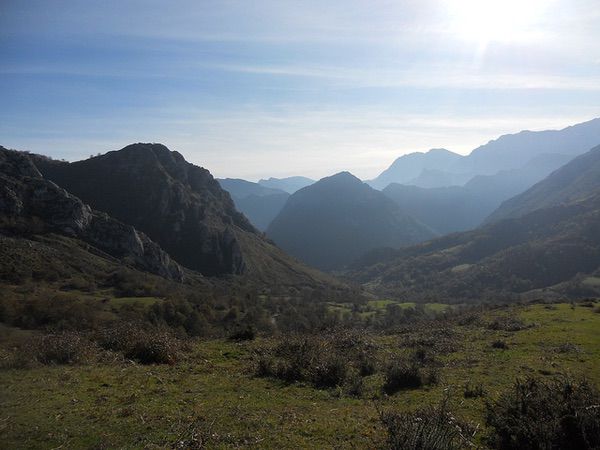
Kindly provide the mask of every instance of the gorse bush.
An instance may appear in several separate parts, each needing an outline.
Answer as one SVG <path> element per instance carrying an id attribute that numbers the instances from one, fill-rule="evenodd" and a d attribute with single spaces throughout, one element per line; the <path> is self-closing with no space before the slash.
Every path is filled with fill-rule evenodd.
<path id="1" fill-rule="evenodd" d="M 145 338 L 136 342 L 124 353 L 126 357 L 136 360 L 143 364 L 175 364 L 178 360 L 180 349 L 180 344 L 177 339 L 167 332 L 161 331 L 157 331 L 147 334 Z"/>
<path id="2" fill-rule="evenodd" d="M 124 323 L 99 331 L 95 336 L 98 343 L 103 349 L 122 353 L 125 357 L 139 362 L 143 364 L 173 364 L 177 361 L 182 348 L 182 342 L 168 331 L 163 329 L 153 327 L 143 328 L 139 325 L 130 323 Z"/>
<path id="3" fill-rule="evenodd" d="M 252 325 L 247 325 L 245 326 L 239 326 L 235 328 L 229 335 L 229 339 L 235 341 L 246 341 L 255 339 L 256 335 L 256 331 Z"/>
<path id="4" fill-rule="evenodd" d="M 383 386 L 383 390 L 388 394 L 393 394 L 402 389 L 412 389 L 421 387 L 424 384 L 423 377 L 421 370 L 414 361 L 394 361 L 388 365 L 385 374 L 385 380 Z"/>
<path id="5" fill-rule="evenodd" d="M 42 364 L 74 364 L 87 362 L 91 360 L 96 353 L 96 347 L 89 340 L 79 333 L 73 332 L 60 332 L 32 338 L 28 344 L 29 352 L 32 359 Z"/>
<path id="6" fill-rule="evenodd" d="M 503 340 L 497 340 L 491 343 L 492 348 L 506 350 L 509 348 L 508 344 Z"/>
<path id="7" fill-rule="evenodd" d="M 521 320 L 517 318 L 508 316 L 502 316 L 496 318 L 488 324 L 488 329 L 498 331 L 503 331 L 514 332 L 519 331 L 530 328 L 534 325 L 532 324 L 528 324 Z"/>
<path id="8" fill-rule="evenodd" d="M 436 384 L 439 380 L 439 373 L 436 360 L 430 353 L 423 349 L 418 349 L 409 357 L 404 357 L 396 359 L 389 363 L 386 369 L 383 387 L 384 392 L 388 394 L 393 394 L 400 390 L 407 389 L 415 389 L 423 386 Z"/>
<path id="9" fill-rule="evenodd" d="M 487 394 L 482 383 L 475 384 L 470 381 L 465 384 L 463 394 L 465 398 L 476 398 L 483 397 Z"/>
<path id="10" fill-rule="evenodd" d="M 434 324 L 426 327 L 419 325 L 411 324 L 413 325 L 406 325 L 401 334 L 400 346 L 407 348 L 421 350 L 425 349 L 428 354 L 432 352 L 439 353 L 448 353 L 455 352 L 462 344 L 455 330 L 451 328 Z"/>
<path id="11" fill-rule="evenodd" d="M 585 380 L 574 382 L 569 380 L 553 381 L 545 381 L 534 378 L 523 380 L 517 380 L 511 389 L 493 402 L 488 402 L 486 408 L 486 422 L 493 430 L 489 440 L 489 445 L 494 448 L 505 450 L 551 450 L 556 449 L 573 450 L 600 449 L 600 395 L 594 386 Z"/>
<path id="12" fill-rule="evenodd" d="M 474 433 L 472 427 L 454 417 L 448 410 L 446 399 L 439 406 L 421 409 L 413 412 L 380 412 L 380 418 L 387 432 L 387 447 L 392 450 L 455 450 L 473 447 L 471 440 Z"/>
<path id="13" fill-rule="evenodd" d="M 319 388 L 328 388 L 338 386 L 343 384 L 347 378 L 349 366 L 348 360 L 337 354 L 335 354 L 330 357 L 326 357 L 320 358 L 312 368 L 311 373 L 311 380 L 314 385 Z"/>
<path id="14" fill-rule="evenodd" d="M 318 388 L 331 388 L 349 383 L 353 384 L 355 388 L 360 384 L 355 377 L 367 376 L 375 372 L 375 362 L 368 360 L 368 349 L 374 346 L 363 334 L 347 331 L 339 331 L 322 335 L 296 335 L 286 337 L 273 347 L 261 349 L 256 356 L 256 376 L 276 378 L 286 382 L 307 382 Z"/>

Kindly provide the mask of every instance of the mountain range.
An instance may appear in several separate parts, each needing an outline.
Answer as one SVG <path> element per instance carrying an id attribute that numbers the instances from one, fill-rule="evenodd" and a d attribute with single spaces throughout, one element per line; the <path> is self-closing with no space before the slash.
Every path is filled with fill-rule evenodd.
<path id="1" fill-rule="evenodd" d="M 339 269 L 367 251 L 384 245 L 398 247 L 423 241 L 434 236 L 432 231 L 402 211 L 395 203 L 348 172 L 342 172 L 332 176 L 324 178 L 313 184 L 298 191 L 291 195 L 284 207 L 267 229 L 267 235 L 278 245 L 287 252 L 308 264 L 321 269 L 328 270 Z"/>
<path id="2" fill-rule="evenodd" d="M 374 180 L 366 181 L 370 186 L 382 190 L 384 194 L 398 204 L 401 210 L 426 226 L 438 235 L 467 230 L 475 228 L 504 201 L 524 191 L 572 159 L 600 142 L 600 118 L 565 128 L 565 129 L 536 132 L 526 131 L 502 136 L 479 147 L 465 157 L 445 149 L 434 149 L 424 153 L 413 153 L 399 157 Z M 302 187 L 315 182 L 305 177 L 292 177 L 287 179 L 272 178 L 253 183 L 242 180 L 221 180 L 222 185 L 231 193 L 237 208 L 247 216 L 254 226 L 264 232 L 286 203 L 284 189 L 291 193 Z M 265 191 L 264 187 L 281 188 L 275 191 Z"/>
<path id="3" fill-rule="evenodd" d="M 4 183 L 3 200 L 0 206 L 1 234 L 14 237 L 17 231 L 30 237 L 54 235 L 66 236 L 89 244 L 86 248 L 93 253 L 99 250 L 120 258 L 123 264 L 154 273 L 177 278 L 178 267 L 209 277 L 238 277 L 259 286 L 285 286 L 338 289 L 343 284 L 296 261 L 263 237 L 235 207 L 229 195 L 210 174 L 207 170 L 189 163 L 179 154 L 159 144 L 132 144 L 120 150 L 73 163 L 52 160 L 44 156 L 3 150 L 2 174 L 12 184 Z M 155 268 L 155 259 L 172 268 Z M 25 169 L 15 169 L 14 159 Z M 24 224 L 20 228 L 13 224 Z"/>
<path id="4" fill-rule="evenodd" d="M 263 179 L 259 180 L 258 184 L 265 187 L 284 191 L 290 194 L 292 194 L 301 189 L 314 183 L 316 181 L 307 177 L 299 176 L 292 176 L 294 177 L 278 178 L 273 178 Z"/>
<path id="5" fill-rule="evenodd" d="M 487 223 L 509 218 L 520 217 L 535 210 L 567 204 L 585 200 L 588 196 L 593 196 L 599 188 L 600 180 L 600 145 L 575 159 L 526 191 L 506 201 L 492 214 L 486 219 Z"/>
<path id="6" fill-rule="evenodd" d="M 94 209 L 52 182 L 43 177 L 28 155 L 0 147 L 0 227 L 4 244 L 18 237 L 28 238 L 34 235 L 46 235 L 53 233 L 81 241 L 85 249 L 91 246 L 109 257 L 121 260 L 137 269 L 158 275 L 171 280 L 183 280 L 183 270 L 160 246 L 136 229 Z M 21 264 L 13 259 L 12 266 L 13 270 Z M 25 258 L 25 252 L 21 251 L 20 260 Z"/>
<path id="7" fill-rule="evenodd" d="M 406 212 L 429 227 L 440 235 L 472 229 L 476 227 L 505 200 L 519 194 L 539 181 L 570 160 L 568 155 L 553 154 L 536 157 L 528 164 L 520 169 L 501 171 L 494 175 L 479 175 L 474 177 L 463 186 L 453 186 L 433 188 L 424 188 L 416 186 L 391 183 L 382 192 L 396 203 Z"/>
<path id="8" fill-rule="evenodd" d="M 236 179 L 214 179 L 208 170 L 188 163 L 182 155 L 160 144 L 138 143 L 81 161 L 68 162 L 0 147 L 0 248 L 0 279 L 48 277 L 59 279 L 66 273 L 96 273 L 106 284 L 122 268 L 173 283 L 194 283 L 207 289 L 218 284 L 224 292 L 236 285 L 259 290 L 348 292 L 348 286 L 359 282 L 368 294 L 425 301 L 436 300 L 517 299 L 535 296 L 587 295 L 600 285 L 600 242 L 600 118 L 559 131 L 525 132 L 504 136 L 463 157 L 442 149 L 401 157 L 378 179 L 382 184 L 396 176 L 425 183 L 426 178 L 471 176 L 463 185 L 427 187 L 391 182 L 380 192 L 346 171 L 315 181 L 301 177 L 263 180 L 257 183 Z M 342 281 L 319 270 L 343 274 Z M 593 149 L 585 153 L 581 146 L 594 141 Z"/>
<path id="9" fill-rule="evenodd" d="M 600 145 L 567 164 L 520 195 L 505 203 L 486 220 L 487 225 L 468 232 L 453 234 L 400 250 L 380 249 L 364 256 L 354 263 L 347 276 L 362 283 L 377 294 L 424 301 L 442 298 L 459 302 L 485 299 L 494 301 L 541 297 L 598 295 L 600 268 Z"/>
<path id="10" fill-rule="evenodd" d="M 466 156 L 462 156 L 444 149 L 434 149 L 424 153 L 413 153 L 402 156 L 395 160 L 390 167 L 368 183 L 378 189 L 383 189 L 391 183 L 414 185 L 427 188 L 463 185 L 477 175 L 493 175 L 503 171 L 523 169 L 542 157 L 555 158 L 557 154 L 572 158 L 589 150 L 600 142 L 600 118 L 598 118 L 559 130 L 537 131 L 524 131 L 514 134 L 504 135 L 475 149 Z"/>
<path id="11" fill-rule="evenodd" d="M 285 204 L 290 194 L 283 190 L 266 187 L 258 183 L 255 183 L 240 179 L 234 179 L 228 178 L 218 180 L 222 188 L 229 192 L 237 209 L 245 215 L 255 227 L 262 231 L 266 230 L 268 226 L 281 210 Z"/>

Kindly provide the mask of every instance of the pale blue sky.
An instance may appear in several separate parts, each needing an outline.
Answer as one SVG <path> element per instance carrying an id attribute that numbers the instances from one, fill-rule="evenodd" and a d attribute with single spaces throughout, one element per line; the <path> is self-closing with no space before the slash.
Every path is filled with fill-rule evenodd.
<path id="1" fill-rule="evenodd" d="M 258 178 L 268 176 L 306 175 L 316 178 L 346 169 L 363 178 L 373 177 L 402 154 L 441 146 L 463 154 L 498 135 L 519 130 L 557 128 L 600 116 L 600 0 L 555 0 L 241 1 L 36 1 L 0 0 L 0 145 L 29 150 L 71 160 L 119 148 L 131 142 L 161 142 L 220 177 Z"/>

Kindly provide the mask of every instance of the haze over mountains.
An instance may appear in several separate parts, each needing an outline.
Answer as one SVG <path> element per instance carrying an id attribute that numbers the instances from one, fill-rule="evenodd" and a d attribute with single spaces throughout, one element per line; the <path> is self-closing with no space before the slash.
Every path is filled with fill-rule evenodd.
<path id="1" fill-rule="evenodd" d="M 377 178 L 366 182 L 371 186 L 381 190 L 391 183 L 412 184 L 418 183 L 418 178 L 425 175 L 422 174 L 427 171 L 437 171 L 442 173 L 455 166 L 462 156 L 445 149 L 432 149 L 425 153 L 417 152 L 404 155 L 395 160 L 388 169 L 384 170 Z M 445 180 L 440 182 L 442 186 L 446 185 Z M 451 183 L 448 185 L 453 185 L 458 183 Z M 432 187 L 430 186 L 420 186 L 423 187 Z"/>
<path id="2" fill-rule="evenodd" d="M 13 152 L 30 163 L 48 186 L 59 186 L 67 190 L 57 190 L 69 198 L 79 197 L 114 223 L 123 223 L 150 236 L 160 247 L 152 252 L 170 256 L 181 265 L 207 276 L 239 276 L 263 286 L 289 286 L 318 288 L 322 286 L 341 286 L 337 282 L 313 269 L 303 266 L 266 240 L 261 235 L 235 207 L 229 195 L 210 174 L 207 170 L 189 163 L 179 154 L 159 144 L 132 144 L 118 151 L 109 152 L 103 155 L 72 163 L 51 160 L 42 156 Z M 70 206 L 63 213 L 60 205 L 56 205 L 59 211 L 43 218 L 34 212 L 44 223 L 55 218 L 58 213 L 69 214 Z M 9 206 L 2 204 L 2 214 L 6 216 Z M 27 212 L 18 210 L 15 214 L 19 217 Z M 133 230 L 131 240 L 139 240 Z M 153 248 L 148 244 L 143 248 Z"/>
<path id="3" fill-rule="evenodd" d="M 600 268 L 600 145 L 564 166 L 522 194 L 506 202 L 488 219 L 489 224 L 473 231 L 446 236 L 420 245 L 400 250 L 378 250 L 356 262 L 348 276 L 367 284 L 381 295 L 406 296 L 423 301 L 442 297 L 459 301 L 478 299 L 508 299 L 544 297 L 598 295 Z"/>
<path id="4" fill-rule="evenodd" d="M 400 157 L 387 169 L 368 183 L 381 190 L 391 183 L 408 184 L 423 187 L 443 187 L 453 185 L 461 185 L 478 175 L 493 175 L 499 172 L 525 168 L 541 158 L 555 158 L 560 155 L 573 157 L 583 153 L 598 144 L 600 133 L 600 118 L 588 121 L 559 130 L 537 131 L 523 131 L 502 136 L 475 149 L 468 155 L 462 156 L 443 149 L 435 149 L 425 153 L 414 153 Z M 427 182 L 419 182 L 424 178 Z M 437 180 L 436 186 L 432 183 Z M 435 172 L 435 177 L 430 175 Z"/>
<path id="5" fill-rule="evenodd" d="M 288 192 L 278 189 L 266 187 L 258 183 L 255 183 L 240 179 L 229 179 L 218 179 L 222 188 L 230 193 L 237 209 L 245 214 L 252 224 L 261 231 L 265 231 L 271 222 L 283 207 L 290 195 Z"/>
<path id="6" fill-rule="evenodd" d="M 294 177 L 280 178 L 275 178 L 263 179 L 259 180 L 258 184 L 270 188 L 282 190 L 291 194 L 302 188 L 311 185 L 316 181 L 309 178 L 300 176 L 292 176 Z"/>
<path id="7" fill-rule="evenodd" d="M 382 190 L 384 194 L 394 201 L 408 213 L 431 228 L 440 235 L 475 228 L 505 200 L 522 192 L 571 159 L 569 155 L 539 155 L 523 168 L 519 169 L 501 171 L 494 175 L 479 175 L 474 177 L 463 186 L 453 186 L 433 188 L 426 188 L 410 185 L 392 183 Z"/>
<path id="8" fill-rule="evenodd" d="M 595 195 L 599 188 L 600 180 L 600 145 L 575 159 L 526 191 L 506 201 L 492 214 L 485 221 L 489 223 L 509 218 L 520 217 L 535 210 L 567 204 L 585 200 L 589 197 Z"/>
<path id="9" fill-rule="evenodd" d="M 414 153 L 402 156 L 396 160 L 376 178 L 365 183 L 383 191 L 385 195 L 397 203 L 404 212 L 425 225 L 439 235 L 471 229 L 477 226 L 504 201 L 522 192 L 554 171 L 576 156 L 585 152 L 600 142 L 600 118 L 562 129 L 537 132 L 525 131 L 500 137 L 481 146 L 465 157 L 444 149 L 434 149 L 424 153 Z M 288 179 L 271 179 L 253 183 L 242 180 L 223 180 L 224 188 L 230 192 L 239 210 L 243 212 L 258 229 L 265 231 L 285 204 L 283 190 L 292 193 L 300 186 L 313 184 L 313 180 L 301 177 L 292 177 Z M 281 190 L 275 191 L 263 191 L 262 186 Z"/>
<path id="10" fill-rule="evenodd" d="M 434 236 L 433 232 L 406 214 L 394 203 L 379 192 L 347 172 L 341 172 L 300 190 L 291 196 L 282 210 L 267 229 L 267 235 L 286 251 L 310 265 L 326 270 L 339 269 L 370 249 L 386 245 L 398 247 L 423 241 Z"/>
<path id="11" fill-rule="evenodd" d="M 81 264 L 100 265 L 98 257 L 171 280 L 182 280 L 187 273 L 209 277 L 236 277 L 259 285 L 339 289 L 344 284 L 310 267 L 339 272 L 350 266 L 347 276 L 381 295 L 406 296 L 429 300 L 444 293 L 455 299 L 497 295 L 513 298 L 552 288 L 553 294 L 587 292 L 597 270 L 600 163 L 599 148 L 583 153 L 581 147 L 592 141 L 600 144 L 600 119 L 594 120 L 559 131 L 518 133 L 494 140 L 465 157 L 443 150 L 400 157 L 380 179 L 394 175 L 423 180 L 424 175 L 461 167 L 480 172 L 463 185 L 429 188 L 391 182 L 380 192 L 346 171 L 315 182 L 302 178 L 260 180 L 259 184 L 237 179 L 215 180 L 207 170 L 189 163 L 179 154 L 159 144 L 136 144 L 85 160 L 71 163 L 2 149 L 3 188 L 0 215 L 6 255 L 22 248 L 21 235 L 48 255 L 58 251 L 56 258 L 65 264 L 66 254 L 59 253 L 60 241 L 81 255 Z M 491 163 L 504 154 L 506 159 L 492 175 Z M 468 228 L 475 231 L 445 236 Z M 272 186 L 285 187 L 290 193 Z"/>

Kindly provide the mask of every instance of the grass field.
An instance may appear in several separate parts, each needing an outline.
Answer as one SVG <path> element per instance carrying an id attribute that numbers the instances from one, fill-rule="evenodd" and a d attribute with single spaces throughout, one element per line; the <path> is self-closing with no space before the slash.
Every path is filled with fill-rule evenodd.
<path id="1" fill-rule="evenodd" d="M 270 343 L 271 337 L 240 343 L 221 340 L 197 341 L 183 359 L 175 365 L 142 365 L 130 362 L 111 362 L 74 366 L 41 366 L 25 369 L 1 369 L 0 374 L 0 447 L 8 449 L 29 448 L 191 448 L 201 442 L 209 448 L 376 448 L 384 445 L 385 434 L 378 418 L 378 409 L 411 410 L 426 404 L 433 404 L 448 395 L 453 413 L 479 427 L 475 440 L 481 443 L 486 432 L 483 417 L 486 401 L 494 398 L 509 387 L 516 378 L 532 375 L 550 378 L 564 376 L 585 376 L 600 386 L 600 315 L 594 305 L 538 305 L 509 307 L 482 313 L 475 319 L 464 323 L 433 322 L 424 327 L 409 328 L 402 333 L 372 336 L 377 345 L 373 358 L 382 363 L 412 349 L 406 344 L 408 337 L 414 341 L 442 335 L 449 345 L 435 355 L 441 364 L 439 384 L 430 387 L 404 390 L 389 396 L 382 394 L 383 374 L 379 371 L 365 378 L 365 391 L 357 398 L 344 394 L 341 389 L 320 390 L 304 384 L 286 384 L 281 381 L 254 376 L 255 350 Z M 464 386 L 467 381 L 484 385 L 485 397 L 464 398 Z M 526 326 L 513 332 L 489 324 L 516 318 Z M 493 348 L 491 343 L 502 340 L 508 349 Z M 2 339 L 5 346 L 11 339 Z"/>
<path id="2" fill-rule="evenodd" d="M 380 317 L 384 315 L 388 307 L 395 306 L 405 310 L 408 309 L 413 309 L 417 307 L 417 304 L 413 302 L 402 302 L 385 299 L 378 300 L 371 300 L 366 303 L 366 305 L 360 307 L 359 316 L 363 318 L 371 317 L 373 318 L 378 316 Z M 354 306 L 352 303 L 338 303 L 330 302 L 328 305 L 330 311 L 335 312 L 341 315 L 348 314 L 352 314 Z M 426 303 L 422 305 L 425 312 L 432 313 L 441 313 L 451 308 L 451 305 L 439 303 Z"/>

